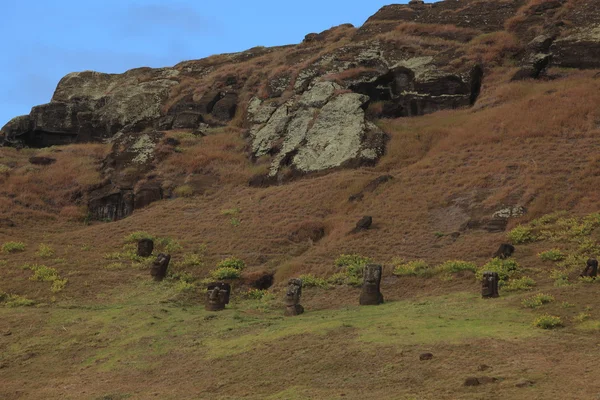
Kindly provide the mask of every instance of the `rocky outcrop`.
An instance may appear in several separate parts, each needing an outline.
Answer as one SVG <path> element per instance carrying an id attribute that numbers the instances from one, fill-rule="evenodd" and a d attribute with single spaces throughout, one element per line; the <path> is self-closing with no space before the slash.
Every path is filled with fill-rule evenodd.
<path id="1" fill-rule="evenodd" d="M 2 130 L 7 141 L 18 142 L 30 147 L 42 147 L 79 142 L 99 141 L 111 137 L 120 131 L 139 131 L 153 126 L 161 116 L 161 107 L 168 97 L 170 88 L 178 83 L 176 79 L 179 72 L 172 69 L 157 69 L 143 68 L 129 71 L 124 74 L 107 74 L 90 71 L 69 74 L 60 81 L 50 103 L 33 107 L 29 116 L 20 117 L 10 122 Z"/>
<path id="2" fill-rule="evenodd" d="M 365 110 L 370 97 L 355 93 L 336 93 L 343 88 L 332 82 L 317 82 L 305 93 L 290 100 L 275 109 L 269 102 L 263 106 L 257 98 L 252 102 L 249 111 L 251 120 L 255 127 L 251 130 L 252 152 L 255 157 L 273 155 L 270 175 L 276 175 L 282 166 L 291 166 L 300 172 L 315 172 L 352 163 L 374 162 L 384 152 L 385 135 L 378 127 L 365 119 Z"/>
<path id="3" fill-rule="evenodd" d="M 582 27 L 567 35 L 556 40 L 553 44 L 551 48 L 553 55 L 553 64 L 559 67 L 593 69 L 600 68 L 600 24 L 592 26 Z"/>

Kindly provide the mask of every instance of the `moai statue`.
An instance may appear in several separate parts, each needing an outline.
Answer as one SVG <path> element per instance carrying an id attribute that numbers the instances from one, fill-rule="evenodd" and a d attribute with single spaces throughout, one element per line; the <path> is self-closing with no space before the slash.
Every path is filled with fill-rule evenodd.
<path id="1" fill-rule="evenodd" d="M 377 305 L 382 304 L 384 300 L 380 290 L 380 285 L 382 274 L 382 265 L 370 264 L 365 266 L 363 276 L 363 281 L 362 290 L 359 301 L 361 305 Z"/>
<path id="2" fill-rule="evenodd" d="M 205 309 L 208 311 L 217 311 L 224 310 L 226 305 L 229 303 L 231 288 L 230 284 L 225 283 L 221 282 L 215 282 L 217 283 L 212 283 L 207 286 L 207 290 L 205 302 Z"/>
<path id="3" fill-rule="evenodd" d="M 483 273 L 482 284 L 482 298 L 494 298 L 499 297 L 498 285 L 499 283 L 499 275 L 495 272 L 490 272 L 488 271 Z"/>
<path id="4" fill-rule="evenodd" d="M 152 253 L 154 244 L 152 240 L 150 239 L 142 239 L 138 241 L 138 244 L 137 255 L 141 257 L 150 257 Z"/>
<path id="5" fill-rule="evenodd" d="M 591 258 L 587 260 L 586 267 L 580 276 L 583 277 L 593 277 L 593 278 L 597 277 L 598 271 L 598 261 L 595 259 Z"/>
<path id="6" fill-rule="evenodd" d="M 171 256 L 160 253 L 157 257 L 153 264 L 151 268 L 151 275 L 155 281 L 162 281 L 166 277 L 167 273 L 168 266 L 171 258 Z"/>
<path id="7" fill-rule="evenodd" d="M 355 227 L 350 233 L 354 234 L 359 232 L 365 230 L 369 229 L 372 225 L 373 219 L 371 216 L 364 216 L 357 222 Z"/>
<path id="8" fill-rule="evenodd" d="M 493 258 L 507 259 L 508 258 L 512 256 L 515 250 L 514 246 L 510 244 L 501 244 L 498 250 L 493 254 Z"/>
<path id="9" fill-rule="evenodd" d="M 299 304 L 301 295 L 302 287 L 303 283 L 301 279 L 294 279 L 296 278 L 288 280 L 288 288 L 286 293 L 285 302 L 286 307 L 284 316 L 296 316 L 301 314 L 304 312 L 304 308 Z"/>

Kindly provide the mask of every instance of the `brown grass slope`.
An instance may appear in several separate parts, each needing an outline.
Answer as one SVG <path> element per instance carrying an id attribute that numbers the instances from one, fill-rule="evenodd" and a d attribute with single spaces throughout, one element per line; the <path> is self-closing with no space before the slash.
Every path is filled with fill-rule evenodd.
<path id="1" fill-rule="evenodd" d="M 596 285 L 555 286 L 548 273 L 556 267 L 536 256 L 550 246 L 547 242 L 517 246 L 516 258 L 538 282 L 536 288 L 557 298 L 547 311 L 564 319 L 567 327 L 558 332 L 536 332 L 528 325 L 537 313 L 519 309 L 523 294 L 503 296 L 496 307 L 477 301 L 479 286 L 470 272 L 444 278 L 392 277 L 391 266 L 396 259 L 423 260 L 433 265 L 457 258 L 483 265 L 507 235 L 476 228 L 498 211 L 515 205 L 527 208 L 526 215 L 509 219 L 507 229 L 559 210 L 576 217 L 598 211 L 600 200 L 600 77 L 596 70 L 552 69 L 545 80 L 510 82 L 520 44 L 514 39 L 533 34 L 521 25 L 540 18 L 528 11 L 543 1 L 528 2 L 504 2 L 519 11 L 514 20 L 497 22 L 509 30 L 482 34 L 476 28 L 446 21 L 398 21 L 391 8 L 364 26 L 394 22 L 394 28 L 380 33 L 382 41 L 401 36 L 406 46 L 436 46 L 451 37 L 465 60 L 485 59 L 487 68 L 482 94 L 473 108 L 440 112 L 420 117 L 377 120 L 377 124 L 390 136 L 386 153 L 375 166 L 336 170 L 289 180 L 266 188 L 249 188 L 247 179 L 266 170 L 269 161 L 248 159 L 242 117 L 202 138 L 181 130 L 163 133 L 180 141 L 176 148 L 164 146 L 152 173 L 172 182 L 178 197 L 154 203 L 123 220 L 109 223 L 85 221 L 84 193 L 103 182 L 99 169 L 110 148 L 104 144 L 81 144 L 39 150 L 0 148 L 0 245 L 12 241 L 25 243 L 24 252 L 0 253 L 0 291 L 35 300 L 38 308 L 0 308 L 0 399 L 85 398 L 257 398 L 314 399 L 318 398 L 463 399 L 595 398 L 600 388 L 591 378 L 597 357 L 597 324 L 582 330 L 573 318 L 585 312 L 594 324 L 600 316 L 595 309 Z M 340 270 L 333 263 L 340 254 L 361 254 L 385 265 L 383 288 L 388 315 L 352 317 L 359 289 L 347 286 L 304 291 L 308 322 L 280 322 L 278 301 L 263 308 L 242 301 L 216 318 L 203 312 L 200 285 L 182 296 L 174 285 L 149 285 L 147 268 L 120 257 L 126 236 L 137 230 L 178 241 L 182 248 L 173 250 L 174 268 L 198 279 L 207 277 L 218 261 L 234 255 L 248 264 L 241 282 L 235 281 L 236 291 L 244 292 L 243 283 L 264 272 L 274 272 L 276 285 L 269 291 L 277 296 L 288 278 L 308 274 L 327 278 Z M 242 76 L 260 66 L 276 76 L 283 64 L 277 57 L 319 57 L 362 33 L 347 26 L 332 30 L 321 52 L 299 55 L 303 48 L 256 49 L 257 57 L 224 65 L 213 74 Z M 463 331 L 469 339 L 453 341 L 442 337 L 456 319 L 466 323 L 475 309 L 485 315 L 487 306 L 500 322 L 516 330 L 477 333 L 482 326 L 494 325 L 494 318 L 483 318 Z M 69 280 L 62 291 L 50 292 L 48 283 L 31 281 L 32 271 L 19 266 L 44 263 Z M 428 325 L 406 329 L 390 322 L 427 303 L 437 305 L 422 314 Z M 213 67 L 231 61 L 233 56 L 216 56 L 203 61 L 180 63 L 180 68 Z M 497 383 L 467 389 L 461 384 L 468 375 L 500 377 Z M 394 177 L 355 201 L 348 200 L 382 174 Z M 323 227 L 326 236 L 317 241 L 295 234 L 304 227 Z M 31 155 L 48 155 L 58 160 L 50 166 L 32 166 L 27 160 Z M 364 232 L 349 234 L 363 215 L 373 216 L 373 226 Z M 192 80 L 189 87 L 172 94 L 173 101 L 205 86 Z M 436 362 L 429 364 L 416 361 L 420 352 L 433 351 Z M 514 387 L 523 377 L 537 383 L 531 389 Z M 570 0 L 572 6 L 589 7 L 589 1 Z M 191 254 L 203 259 L 199 266 L 188 263 Z M 332 320 L 337 322 L 320 330 L 310 327 Z M 477 371 L 480 364 L 492 365 L 491 372 Z M 43 254 L 40 244 L 50 246 L 54 254 Z M 256 90 L 261 83 L 246 81 Z"/>

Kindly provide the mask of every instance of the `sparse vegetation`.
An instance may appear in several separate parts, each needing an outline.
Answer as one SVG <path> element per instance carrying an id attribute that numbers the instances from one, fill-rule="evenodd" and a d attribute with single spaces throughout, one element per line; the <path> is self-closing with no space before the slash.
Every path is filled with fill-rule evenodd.
<path id="1" fill-rule="evenodd" d="M 552 329 L 564 326 L 562 321 L 560 317 L 547 314 L 544 314 L 534 320 L 533 325 L 540 328 L 545 329 Z"/>
<path id="2" fill-rule="evenodd" d="M 52 247 L 48 245 L 44 244 L 40 244 L 37 252 L 36 253 L 37 256 L 43 258 L 51 258 L 55 253 Z"/>
<path id="3" fill-rule="evenodd" d="M 436 271 L 440 273 L 455 273 L 465 271 L 477 272 L 477 266 L 475 263 L 457 260 L 450 260 L 452 261 L 447 261 L 440 265 L 436 267 Z"/>
<path id="4" fill-rule="evenodd" d="M 529 277 L 520 277 L 522 278 L 508 280 L 508 283 L 503 286 L 503 290 L 508 291 L 512 291 L 531 290 L 536 284 L 535 280 Z"/>
<path id="5" fill-rule="evenodd" d="M 520 266 L 515 260 L 511 259 L 506 259 L 494 258 L 489 262 L 482 267 L 477 271 L 477 279 L 480 280 L 486 271 L 498 273 L 498 277 L 500 281 L 505 282 L 510 278 L 520 271 Z"/>
<path id="6" fill-rule="evenodd" d="M 508 234 L 508 239 L 514 244 L 524 244 L 535 241 L 538 238 L 534 234 L 531 228 L 524 226 L 518 226 L 510 231 Z"/>
<path id="7" fill-rule="evenodd" d="M 553 296 L 541 293 L 532 296 L 524 299 L 521 303 L 523 307 L 530 308 L 535 308 L 540 307 L 545 304 L 551 303 L 555 300 Z"/>
<path id="8" fill-rule="evenodd" d="M 399 276 L 415 276 L 428 277 L 432 276 L 436 271 L 423 260 L 417 260 L 406 262 L 403 260 L 397 260 L 394 264 L 393 274 Z"/>
<path id="9" fill-rule="evenodd" d="M 329 286 L 328 281 L 325 279 L 317 277 L 311 274 L 305 274 L 298 277 L 302 280 L 304 288 L 305 287 L 309 287 L 328 288 Z"/>
<path id="10" fill-rule="evenodd" d="M 19 242 L 9 241 L 11 242 L 7 242 L 2 245 L 2 252 L 5 253 L 12 253 L 21 252 L 25 250 L 25 245 L 23 242 Z"/>
<path id="11" fill-rule="evenodd" d="M 538 254 L 539 258 L 545 261 L 555 261 L 553 262 L 564 260 L 566 256 L 560 249 L 552 249 L 540 253 Z"/>

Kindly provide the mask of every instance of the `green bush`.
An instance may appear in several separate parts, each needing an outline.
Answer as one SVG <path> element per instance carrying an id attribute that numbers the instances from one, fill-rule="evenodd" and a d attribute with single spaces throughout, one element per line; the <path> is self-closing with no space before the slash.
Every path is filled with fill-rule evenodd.
<path id="1" fill-rule="evenodd" d="M 260 300 L 264 298 L 265 297 L 270 297 L 270 293 L 266 290 L 256 289 L 251 289 L 245 293 L 245 297 L 249 299 L 256 300 Z"/>
<path id="2" fill-rule="evenodd" d="M 537 239 L 535 234 L 533 232 L 532 228 L 520 225 L 510 231 L 507 236 L 510 241 L 514 244 L 523 244 L 535 241 Z"/>
<path id="3" fill-rule="evenodd" d="M 561 307 L 564 308 L 570 308 L 575 307 L 575 304 L 570 303 L 566 301 L 564 301 L 561 303 Z"/>
<path id="4" fill-rule="evenodd" d="M 425 261 L 421 260 L 414 260 L 416 261 L 403 262 L 396 264 L 393 271 L 393 274 L 399 276 L 424 276 L 428 277 L 432 276 L 435 272 L 433 268 L 428 265 Z"/>
<path id="5" fill-rule="evenodd" d="M 310 274 L 306 274 L 299 277 L 302 281 L 304 287 L 313 287 L 326 288 L 329 286 L 327 280 L 326 280 L 322 278 L 315 277 L 314 275 Z"/>
<path id="6" fill-rule="evenodd" d="M 158 252 L 165 252 L 168 254 L 172 254 L 183 250 L 183 246 L 176 240 L 169 237 L 161 237 L 154 240 L 155 247 Z"/>
<path id="7" fill-rule="evenodd" d="M 566 256 L 560 249 L 552 249 L 539 253 L 538 256 L 539 258 L 545 261 L 555 261 L 553 262 L 564 260 Z"/>
<path id="8" fill-rule="evenodd" d="M 52 282 L 58 279 L 59 277 L 57 270 L 53 268 L 47 267 L 43 265 L 34 265 L 29 268 L 35 273 L 28 279 L 36 281 L 41 281 Z"/>
<path id="9" fill-rule="evenodd" d="M 590 277 L 586 276 L 584 277 L 579 277 L 579 282 L 584 283 L 590 284 L 598 282 L 597 281 L 595 277 Z"/>
<path id="10" fill-rule="evenodd" d="M 480 280 L 483 276 L 483 273 L 488 271 L 498 273 L 499 279 L 502 283 L 508 279 L 520 270 L 520 267 L 516 261 L 511 259 L 506 259 L 494 258 L 477 271 L 476 277 Z"/>
<path id="11" fill-rule="evenodd" d="M 347 255 L 342 253 L 334 262 L 335 266 L 339 268 L 343 268 L 343 271 L 333 275 L 335 276 L 329 278 L 339 282 L 342 278 L 340 274 L 344 274 L 343 283 L 341 284 L 346 284 L 354 286 L 360 286 L 362 283 L 364 267 L 373 261 L 369 258 L 356 254 Z"/>
<path id="12" fill-rule="evenodd" d="M 135 231 L 125 237 L 125 241 L 128 242 L 136 242 L 142 239 L 146 239 L 155 240 L 154 236 L 144 231 Z"/>
<path id="13" fill-rule="evenodd" d="M 183 185 L 176 187 L 173 191 L 173 193 L 178 197 L 193 197 L 195 192 L 194 188 L 192 186 L 188 185 Z"/>
<path id="14" fill-rule="evenodd" d="M 554 301 L 554 297 L 550 295 L 540 293 L 525 299 L 521 303 L 523 307 L 532 308 L 536 308 Z"/>
<path id="15" fill-rule="evenodd" d="M 534 320 L 533 325 L 540 328 L 545 329 L 552 329 L 558 327 L 562 327 L 563 325 L 561 318 L 557 316 L 553 316 L 548 314 L 544 314 Z"/>
<path id="16" fill-rule="evenodd" d="M 221 261 L 217 264 L 217 268 L 229 268 L 241 271 L 245 268 L 245 262 L 242 260 L 238 258 L 234 257 L 230 257 Z"/>
<path id="17" fill-rule="evenodd" d="M 452 261 L 447 261 L 440 265 L 436 266 L 436 271 L 442 273 L 455 273 L 463 271 L 468 271 L 477 272 L 477 265 L 473 263 L 459 260 L 450 260 Z"/>
<path id="18" fill-rule="evenodd" d="M 234 216 L 240 213 L 242 209 L 238 208 L 233 208 L 231 209 L 224 209 L 220 211 L 221 215 L 228 216 Z"/>
<path id="19" fill-rule="evenodd" d="M 574 317 L 573 316 L 573 321 L 577 323 L 580 323 L 585 321 L 591 318 L 591 314 L 583 312 L 580 312 L 579 314 Z"/>
<path id="20" fill-rule="evenodd" d="M 37 252 L 36 253 L 37 256 L 43 258 L 48 258 L 52 257 L 55 253 L 51 246 L 41 243 L 43 244 L 40 244 Z"/>
<path id="21" fill-rule="evenodd" d="M 10 253 L 21 252 L 25 250 L 25 244 L 21 242 L 17 242 L 12 241 L 8 242 L 7 242 L 2 245 L 2 252 L 5 253 Z"/>
<path id="22" fill-rule="evenodd" d="M 535 286 L 536 282 L 532 278 L 528 277 L 523 277 L 518 279 L 511 279 L 508 283 L 503 286 L 503 290 L 508 291 L 531 290 Z"/>
<path id="23" fill-rule="evenodd" d="M 59 276 L 58 271 L 54 268 L 49 267 L 42 265 L 25 265 L 20 268 L 33 270 L 33 275 L 29 279 L 34 281 L 51 282 L 52 284 L 50 289 L 53 293 L 57 293 L 63 290 L 67 283 L 69 279 L 63 279 Z"/>
<path id="24" fill-rule="evenodd" d="M 13 294 L 4 294 L 4 297 L 0 292 L 0 302 L 2 302 L 8 307 L 20 307 L 33 306 L 35 303 L 35 301 L 25 298 L 25 297 Z"/>
<path id="25" fill-rule="evenodd" d="M 52 280 L 51 291 L 53 293 L 57 293 L 63 290 L 66 285 L 68 281 L 68 279 L 60 279 L 58 278 L 53 281 Z"/>
<path id="26" fill-rule="evenodd" d="M 216 269 L 211 272 L 210 276 L 214 279 L 218 280 L 231 279 L 239 279 L 241 275 L 241 273 L 239 269 L 228 267 L 222 267 Z"/>

